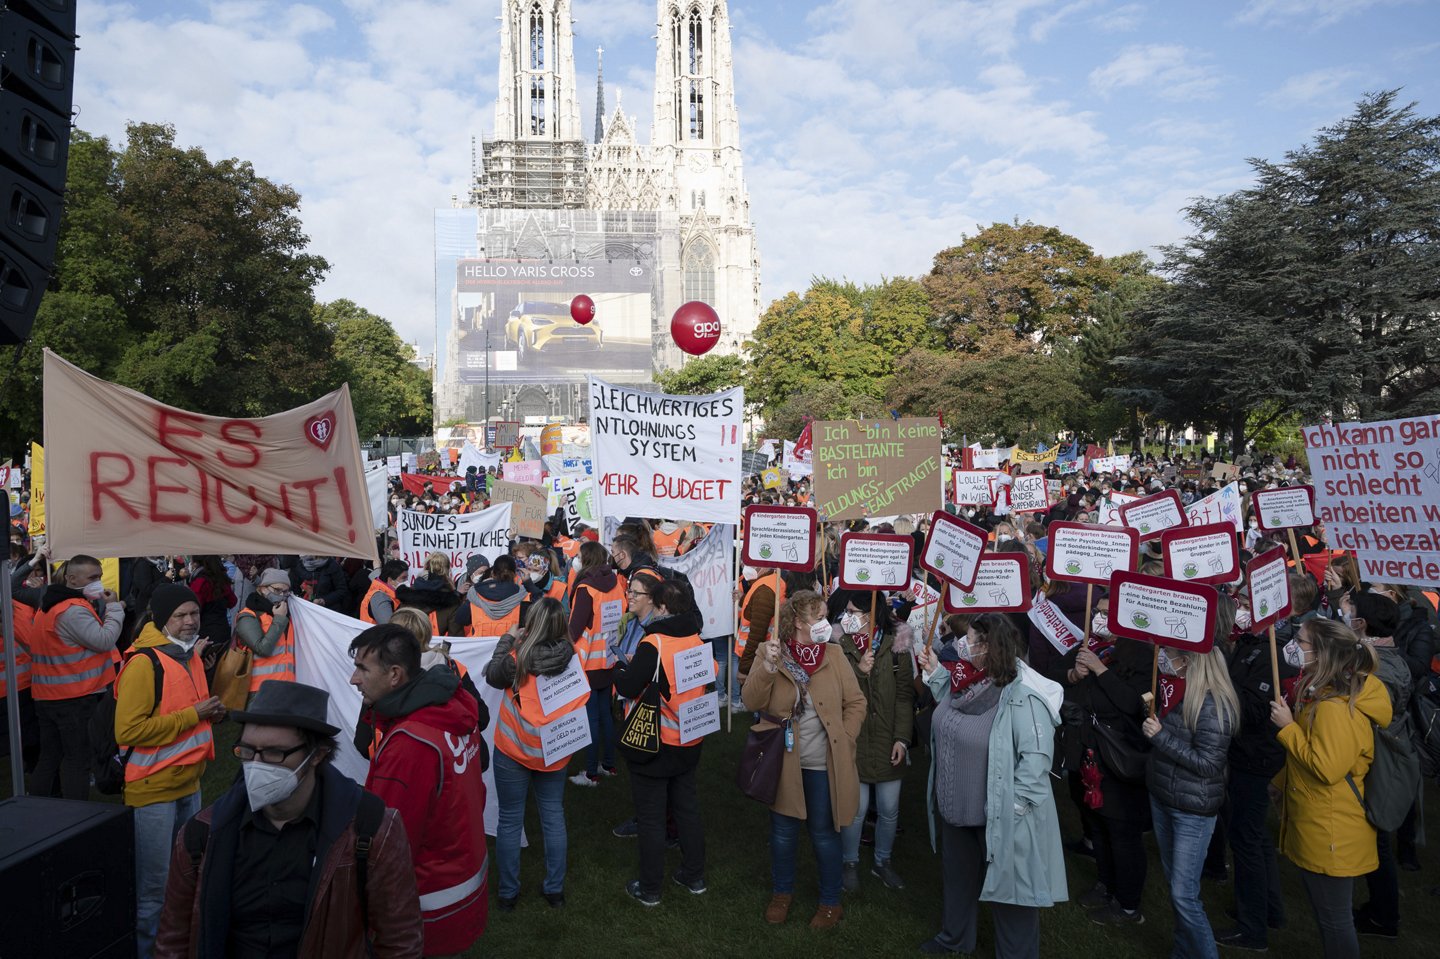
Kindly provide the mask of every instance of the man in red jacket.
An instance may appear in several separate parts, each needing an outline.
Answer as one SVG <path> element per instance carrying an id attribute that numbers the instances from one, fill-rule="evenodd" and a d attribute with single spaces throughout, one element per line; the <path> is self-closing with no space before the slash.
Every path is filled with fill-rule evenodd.
<path id="1" fill-rule="evenodd" d="M 487 916 L 487 850 L 484 823 L 485 792 L 479 753 L 482 747 L 478 703 L 470 693 L 460 688 L 458 675 L 443 664 L 422 671 L 419 642 L 410 631 L 396 624 L 376 625 L 359 634 L 350 646 L 355 668 L 350 681 L 361 691 L 366 718 L 377 740 L 358 745 L 363 753 L 374 746 L 366 787 L 399 813 L 410 839 L 424 924 L 425 956 L 461 954 L 484 932 Z"/>

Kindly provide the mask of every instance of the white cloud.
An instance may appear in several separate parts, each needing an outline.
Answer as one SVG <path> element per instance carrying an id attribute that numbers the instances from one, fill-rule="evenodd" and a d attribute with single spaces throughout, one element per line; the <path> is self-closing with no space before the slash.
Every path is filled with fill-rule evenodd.
<path id="1" fill-rule="evenodd" d="M 1292 76 L 1286 79 L 1280 87 L 1265 96 L 1265 102 L 1280 107 L 1290 107 L 1319 103 L 1327 105 L 1349 102 L 1352 98 L 1350 93 L 1358 93 L 1356 83 L 1363 75 L 1357 71 L 1346 69 L 1320 69 Z"/>
<path id="2" fill-rule="evenodd" d="M 1099 93 L 1108 94 L 1120 89 L 1143 86 L 1157 96 L 1168 99 L 1200 99 L 1214 94 L 1220 78 L 1212 67 L 1195 62 L 1194 52 L 1179 44 L 1138 44 L 1127 47 L 1111 62 L 1092 71 L 1089 76 L 1090 83 Z"/>
<path id="3" fill-rule="evenodd" d="M 1300 21 L 1314 28 L 1328 26 L 1353 15 L 1361 13 L 1377 6 L 1414 2 L 1414 0 L 1251 0 L 1237 18 L 1240 22 L 1270 25 Z"/>

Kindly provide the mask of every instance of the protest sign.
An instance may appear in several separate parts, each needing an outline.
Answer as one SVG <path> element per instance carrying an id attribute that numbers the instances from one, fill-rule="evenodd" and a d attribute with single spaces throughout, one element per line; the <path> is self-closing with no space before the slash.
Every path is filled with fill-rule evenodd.
<path id="1" fill-rule="evenodd" d="M 914 540 L 910 536 L 885 534 L 848 533 L 841 537 L 839 564 L 839 586 L 844 589 L 873 590 L 907 589 L 912 577 Z"/>
<path id="2" fill-rule="evenodd" d="M 1052 580 L 1079 582 L 1103 586 L 1108 585 L 1113 574 L 1135 569 L 1138 557 L 1139 533 L 1134 529 L 1055 521 L 1048 526 L 1047 576 Z"/>
<path id="3" fill-rule="evenodd" d="M 46 535 L 45 451 L 41 445 L 31 442 L 31 493 L 29 523 L 29 536 Z"/>
<path id="4" fill-rule="evenodd" d="M 543 467 L 541 462 L 537 460 L 526 460 L 515 462 L 507 462 L 502 468 L 504 480 L 525 485 L 537 485 L 543 481 Z"/>
<path id="5" fill-rule="evenodd" d="M 1340 424 L 1309 427 L 1303 430 L 1315 487 L 1317 518 L 1325 522 L 1330 547 L 1355 551 L 1362 580 L 1433 587 L 1440 579 L 1440 414 L 1364 424 Z"/>
<path id="6" fill-rule="evenodd" d="M 45 483 L 47 502 L 47 535 L 55 556 L 87 554 L 126 556 L 171 554 L 300 553 L 378 560 L 360 449 L 347 386 L 296 409 L 258 419 L 201 416 L 165 405 L 139 392 L 99 380 L 46 349 L 44 359 Z"/>
<path id="7" fill-rule="evenodd" d="M 463 490 L 464 482 L 462 478 L 451 475 L 441 474 L 426 474 L 406 472 L 399 474 L 402 488 L 416 496 L 425 496 L 428 489 L 438 495 L 449 494 L 458 482 Z"/>
<path id="8" fill-rule="evenodd" d="M 1258 490 L 1252 493 L 1251 502 L 1261 532 L 1312 526 L 1315 520 L 1314 505 L 1314 488 L 1310 486 L 1292 486 L 1273 489 Z"/>
<path id="9" fill-rule="evenodd" d="M 497 449 L 512 449 L 520 445 L 520 433 L 521 423 L 513 421 L 499 421 L 494 424 L 495 430 L 494 439 L 491 445 Z"/>
<path id="10" fill-rule="evenodd" d="M 410 565 L 410 583 L 424 573 L 425 560 L 436 551 L 450 558 L 451 577 L 464 572 L 467 560 L 473 555 L 481 555 L 491 562 L 497 557 L 507 552 L 513 505 L 505 503 L 481 511 L 462 514 L 432 514 L 402 509 L 397 512 L 397 530 L 402 558 Z"/>
<path id="11" fill-rule="evenodd" d="M 1158 537 L 1166 529 L 1188 525 L 1188 519 L 1180 499 L 1178 491 L 1171 488 L 1122 505 L 1119 511 L 1122 525 L 1138 530 L 1143 541 Z"/>
<path id="12" fill-rule="evenodd" d="M 942 578 L 967 589 L 973 587 L 979 562 L 987 541 L 987 536 L 984 530 L 957 518 L 940 509 L 932 515 L 930 529 L 925 541 L 920 560 L 921 567 Z"/>
<path id="13" fill-rule="evenodd" d="M 1252 559 L 1246 566 L 1249 602 L 1253 621 L 1251 632 L 1258 633 L 1274 625 L 1277 621 L 1291 615 L 1292 604 L 1289 586 L 1289 569 L 1287 555 L 1283 547 L 1276 547 Z"/>
<path id="14" fill-rule="evenodd" d="M 1131 457 L 1127 455 L 1119 455 L 1094 458 L 1087 463 L 1087 470 L 1092 474 L 1106 474 L 1128 470 L 1131 464 Z"/>
<path id="15" fill-rule="evenodd" d="M 542 428 L 540 436 L 540 454 L 545 455 L 555 455 L 562 453 L 563 435 L 562 425 L 557 423 L 551 423 Z"/>
<path id="16" fill-rule="evenodd" d="M 973 586 L 968 589 L 949 584 L 944 601 L 946 611 L 950 613 L 1010 612 L 1024 612 L 1029 610 L 1031 605 L 1030 577 L 1028 556 L 1023 553 L 990 553 L 981 557 Z"/>
<path id="17" fill-rule="evenodd" d="M 547 482 L 547 514 L 553 514 L 556 509 L 564 508 L 568 528 L 573 532 L 577 522 L 593 527 L 597 526 L 600 518 L 595 508 L 594 480 L 589 477 L 561 476 L 550 478 Z"/>
<path id="18" fill-rule="evenodd" d="M 793 480 L 812 475 L 813 471 L 813 449 L 799 449 L 796 443 L 787 440 L 782 443 L 782 467 Z"/>
<path id="19" fill-rule="evenodd" d="M 1015 477 L 1010 490 L 1010 508 L 1013 513 L 1044 512 L 1050 508 L 1049 489 L 1048 482 L 1042 473 L 1034 473 Z"/>
<path id="20" fill-rule="evenodd" d="M 993 500 L 992 482 L 995 478 L 1005 474 L 995 470 L 955 470 L 952 474 L 952 501 L 958 505 L 989 505 Z"/>
<path id="21" fill-rule="evenodd" d="M 744 534 L 742 546 L 742 563 L 758 567 L 774 567 L 788 570 L 809 571 L 815 567 L 817 515 L 814 509 L 798 507 L 760 506 L 747 506 L 744 511 Z"/>
<path id="22" fill-rule="evenodd" d="M 742 454 L 742 475 L 747 476 L 760 475 L 769 465 L 771 457 L 760 451 L 748 451 Z"/>
<path id="23" fill-rule="evenodd" d="M 1144 641 L 1193 653 L 1206 653 L 1213 647 L 1219 594 L 1213 587 L 1132 572 L 1118 571 L 1112 581 L 1108 618 L 1110 633 L 1120 637 Z"/>
<path id="24" fill-rule="evenodd" d="M 674 396 L 620 387 L 591 376 L 589 382 L 593 457 L 602 515 L 661 517 L 676 520 L 734 523 L 740 514 L 741 424 L 743 417 L 743 392 L 739 387 L 712 395 Z"/>
<path id="25" fill-rule="evenodd" d="M 1044 452 L 1036 453 L 1031 453 L 1016 447 L 1011 450 L 1010 458 L 1013 463 L 1033 463 L 1046 464 L 1056 462 L 1059 450 L 1058 445 Z"/>
<path id="26" fill-rule="evenodd" d="M 1204 525 L 1222 521 L 1233 525 L 1238 535 L 1242 534 L 1245 528 L 1242 499 L 1238 483 L 1231 483 L 1185 508 L 1185 513 L 1191 525 Z"/>
<path id="27" fill-rule="evenodd" d="M 543 538 L 547 515 L 547 496 L 543 487 L 502 480 L 496 482 L 491 492 L 492 507 L 502 503 L 512 504 L 511 525 L 516 535 L 537 539 Z"/>
<path id="28" fill-rule="evenodd" d="M 981 448 L 973 447 L 972 467 L 979 470 L 998 468 L 1001 462 L 1008 457 L 1009 448 Z"/>
<path id="29" fill-rule="evenodd" d="M 386 530 L 388 523 L 388 473 L 383 463 L 366 470 L 365 476 L 366 489 L 371 511 L 371 520 L 375 531 Z"/>
<path id="30" fill-rule="evenodd" d="M 922 636 L 934 620 L 936 604 L 942 602 L 942 591 L 933 587 L 921 578 L 912 578 L 908 593 L 913 600 L 912 609 L 906 621 L 911 626 L 922 631 Z M 942 579 L 939 584 L 943 589 L 947 584 Z M 901 599 L 905 598 L 903 593 Z"/>
<path id="31" fill-rule="evenodd" d="M 721 729 L 718 694 L 714 692 L 710 692 L 677 706 L 680 743 L 685 745 Z"/>
<path id="32" fill-rule="evenodd" d="M 1098 520 L 1101 525 L 1114 526 L 1123 526 L 1120 516 L 1120 509 L 1123 505 L 1139 500 L 1139 496 L 1115 492 L 1111 492 L 1109 496 L 1109 502 L 1101 501 L 1097 503 L 1098 515 Z"/>
<path id="33" fill-rule="evenodd" d="M 815 505 L 829 521 L 861 518 L 869 515 L 928 512 L 942 507 L 941 472 L 941 433 L 938 418 L 903 418 L 871 421 L 825 421 L 813 423 L 815 475 L 814 480 Z"/>
<path id="34" fill-rule="evenodd" d="M 1056 605 L 1042 594 L 1037 593 L 1027 614 L 1031 623 L 1062 656 L 1068 653 L 1085 640 L 1084 631 L 1073 624 Z"/>
<path id="35" fill-rule="evenodd" d="M 385 457 L 386 466 L 389 476 L 394 477 L 399 477 L 403 475 L 402 468 L 402 458 L 398 455 L 394 455 Z"/>
<path id="36" fill-rule="evenodd" d="M 578 655 L 574 655 L 565 670 L 553 676 L 536 675 L 536 692 L 542 712 L 548 715 L 556 712 L 588 693 L 590 687 Z"/>
<path id="37" fill-rule="evenodd" d="M 1233 464 L 1222 462 L 1217 462 L 1213 464 L 1210 474 L 1212 478 L 1223 483 L 1236 478 L 1239 476 L 1239 469 Z"/>
<path id="38" fill-rule="evenodd" d="M 706 640 L 733 634 L 735 630 L 733 597 L 734 579 L 733 567 L 735 528 L 734 524 L 718 524 L 682 555 L 673 557 L 659 557 L 660 566 L 685 574 L 689 579 L 702 620 L 701 637 Z"/>
<path id="39" fill-rule="evenodd" d="M 778 468 L 764 468 L 761 473 L 763 488 L 769 490 L 782 488 L 786 482 L 786 477 L 784 471 Z"/>
<path id="40" fill-rule="evenodd" d="M 1233 582 L 1239 578 L 1240 570 L 1238 536 L 1230 523 L 1221 522 L 1202 526 L 1191 526 L 1168 529 L 1161 534 L 1161 548 L 1166 577 L 1189 582 L 1217 584 Z"/>

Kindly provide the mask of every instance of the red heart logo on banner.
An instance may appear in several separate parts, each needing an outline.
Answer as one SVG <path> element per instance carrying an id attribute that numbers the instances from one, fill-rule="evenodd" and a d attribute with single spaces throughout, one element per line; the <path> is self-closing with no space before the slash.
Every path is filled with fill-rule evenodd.
<path id="1" fill-rule="evenodd" d="M 308 439 L 323 450 L 327 450 L 335 432 L 336 424 L 336 414 L 331 411 L 309 418 L 305 424 L 305 434 Z"/>

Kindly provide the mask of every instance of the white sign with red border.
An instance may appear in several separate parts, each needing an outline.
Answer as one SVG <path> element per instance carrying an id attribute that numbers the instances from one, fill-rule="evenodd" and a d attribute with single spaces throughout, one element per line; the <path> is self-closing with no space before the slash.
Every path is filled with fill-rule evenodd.
<path id="1" fill-rule="evenodd" d="M 953 585 L 949 586 L 945 598 L 945 608 L 948 613 L 1024 612 L 1030 609 L 1031 603 L 1029 563 L 1028 556 L 1023 553 L 988 553 L 981 558 L 973 586 L 967 590 Z"/>
<path id="2" fill-rule="evenodd" d="M 1108 615 L 1110 632 L 1117 636 L 1148 642 L 1193 653 L 1207 653 L 1213 645 L 1219 595 L 1213 587 L 1131 572 L 1117 572 L 1112 581 Z"/>
<path id="3" fill-rule="evenodd" d="M 1122 525 L 1136 529 L 1140 534 L 1142 541 L 1159 537 L 1164 530 L 1188 525 L 1188 519 L 1178 491 L 1174 489 L 1167 489 L 1120 506 L 1119 514 Z"/>
<path id="4" fill-rule="evenodd" d="M 873 590 L 907 589 L 912 579 L 914 539 L 908 535 L 850 533 L 841 537 L 838 577 L 840 587 L 844 589 Z"/>
<path id="5" fill-rule="evenodd" d="M 952 474 L 952 501 L 958 505 L 989 505 L 992 501 L 991 481 L 994 477 L 1004 474 L 995 470 L 954 470 Z"/>
<path id="6" fill-rule="evenodd" d="M 1139 533 L 1135 529 L 1066 522 L 1053 522 L 1048 528 L 1047 575 L 1050 580 L 1078 582 L 1106 586 L 1115 572 L 1134 570 L 1138 560 Z"/>
<path id="7" fill-rule="evenodd" d="M 1120 508 L 1124 505 L 1142 498 L 1138 496 L 1116 492 L 1112 492 L 1109 496 L 1110 502 L 1101 501 L 1097 504 L 1098 514 L 1098 522 L 1103 525 L 1123 526 L 1120 517 Z"/>
<path id="8" fill-rule="evenodd" d="M 1162 555 L 1166 577 L 1188 582 L 1217 584 L 1233 582 L 1239 578 L 1240 568 L 1238 538 L 1231 523 L 1223 522 L 1204 525 L 1168 529 L 1161 534 Z"/>
<path id="9" fill-rule="evenodd" d="M 816 510 L 807 507 L 747 506 L 744 511 L 745 518 L 742 551 L 743 564 L 759 567 L 806 571 L 813 569 L 816 564 L 815 550 L 817 521 Z"/>
<path id="10" fill-rule="evenodd" d="M 1292 602 L 1289 585 L 1289 569 L 1284 548 L 1277 547 L 1251 560 L 1246 567 L 1249 601 L 1253 624 L 1251 630 L 1257 633 L 1266 629 L 1292 613 Z"/>
<path id="11" fill-rule="evenodd" d="M 987 535 L 982 529 L 957 518 L 942 510 L 932 514 L 931 525 L 920 559 L 921 567 L 961 587 L 969 588 L 974 582 L 979 561 L 987 542 Z"/>
<path id="12" fill-rule="evenodd" d="M 1252 495 L 1252 505 L 1260 530 L 1267 531 L 1311 526 L 1315 523 L 1314 502 L 1314 488 L 1310 486 L 1293 486 L 1267 490 L 1257 490 Z"/>

